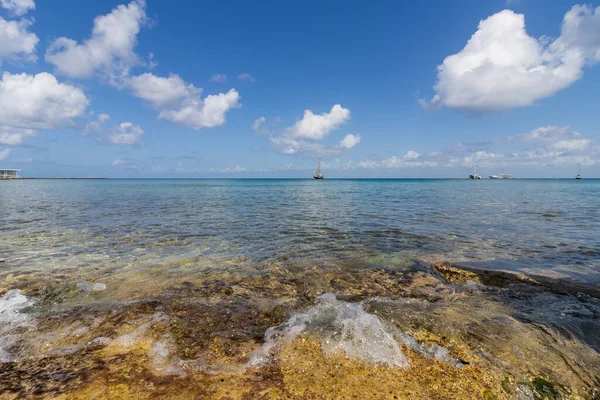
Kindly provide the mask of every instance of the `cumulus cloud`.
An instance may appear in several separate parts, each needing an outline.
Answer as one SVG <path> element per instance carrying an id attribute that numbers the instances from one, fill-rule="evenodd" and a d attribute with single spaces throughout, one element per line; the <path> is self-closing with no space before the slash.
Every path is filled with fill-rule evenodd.
<path id="1" fill-rule="evenodd" d="M 258 133 L 269 137 L 270 142 L 274 148 L 283 154 L 294 155 L 309 152 L 318 154 L 324 156 L 329 156 L 338 154 L 342 151 L 355 147 L 361 140 L 360 135 L 348 134 L 336 145 L 326 145 L 320 142 L 329 136 L 330 132 L 337 129 L 344 123 L 350 119 L 350 111 L 338 104 L 333 106 L 329 112 L 325 112 L 319 115 L 315 114 L 310 110 L 305 110 L 303 118 L 299 120 L 292 126 L 276 131 L 270 131 L 263 127 L 266 121 L 266 117 L 261 117 L 254 121 L 252 127 Z"/>
<path id="2" fill-rule="evenodd" d="M 116 159 L 111 162 L 111 166 L 117 166 L 125 164 L 125 160 L 121 159 Z"/>
<path id="3" fill-rule="evenodd" d="M 108 14 L 96 17 L 94 21 L 90 38 L 80 43 L 70 38 L 60 37 L 51 44 L 45 55 L 46 61 L 55 65 L 58 71 L 72 78 L 87 78 L 98 72 L 105 74 L 113 84 L 120 85 L 122 81 L 129 73 L 130 68 L 141 63 L 140 59 L 134 51 L 140 29 L 147 21 L 145 6 L 145 0 L 135 0 L 127 5 L 119 5 Z"/>
<path id="4" fill-rule="evenodd" d="M 210 79 L 211 82 L 225 82 L 227 81 L 227 77 L 226 74 L 213 74 Z"/>
<path id="5" fill-rule="evenodd" d="M 190 127 L 195 130 L 223 125 L 226 121 L 225 114 L 232 108 L 237 108 L 241 106 L 239 93 L 233 89 L 226 93 L 220 93 L 216 95 L 209 95 L 202 100 L 201 95 L 203 90 L 187 83 L 177 75 L 171 75 L 167 78 L 155 76 L 149 72 L 129 79 L 129 84 L 135 96 L 147 101 L 159 112 L 159 118 L 168 120 L 178 124 Z"/>
<path id="6" fill-rule="evenodd" d="M 182 78 L 177 75 L 173 74 L 166 78 L 157 76 L 150 73 L 145 73 L 141 75 L 132 77 L 129 81 L 129 86 L 132 88 L 134 96 L 138 97 L 151 103 L 154 108 L 161 108 L 171 106 L 186 97 L 190 97 L 200 94 L 200 90 L 195 88 L 192 84 L 187 84 Z"/>
<path id="7" fill-rule="evenodd" d="M 420 156 L 421 155 L 417 152 L 412 150 L 409 150 L 403 157 L 404 160 L 411 160 L 418 159 Z"/>
<path id="8" fill-rule="evenodd" d="M 237 78 L 240 80 L 250 82 L 255 82 L 256 80 L 251 74 L 244 72 L 246 73 L 241 73 L 237 75 Z"/>
<path id="9" fill-rule="evenodd" d="M 340 147 L 344 148 L 345 149 L 350 149 L 354 147 L 358 144 L 360 143 L 361 139 L 360 135 L 357 135 L 349 134 L 344 137 L 340 143 Z"/>
<path id="10" fill-rule="evenodd" d="M 3 149 L 0 149 L 0 160 L 3 160 L 7 158 L 10 154 L 12 150 L 7 148 Z"/>
<path id="11" fill-rule="evenodd" d="M 102 113 L 104 114 L 99 114 L 96 120 L 91 122 L 87 123 L 84 129 L 84 135 L 87 135 L 100 133 L 104 126 L 104 123 L 110 118 L 109 114 L 108 114 Z"/>
<path id="12" fill-rule="evenodd" d="M 30 10 L 35 9 L 35 4 L 33 0 L 0 0 L 0 6 L 3 8 L 8 10 L 17 16 L 21 16 L 25 14 Z"/>
<path id="13" fill-rule="evenodd" d="M 132 145 L 140 143 L 142 136 L 144 133 L 143 129 L 140 126 L 134 125 L 130 122 L 123 122 L 117 126 L 113 127 L 111 132 L 108 138 L 109 143 L 120 145 Z"/>
<path id="14" fill-rule="evenodd" d="M 36 136 L 36 130 L 31 129 L 17 128 L 9 126 L 0 126 L 0 144 L 9 145 L 19 145 L 23 143 L 25 139 Z"/>
<path id="15" fill-rule="evenodd" d="M 0 124 L 14 128 L 35 129 L 56 129 L 74 124 L 73 119 L 82 115 L 88 105 L 88 101 L 82 90 L 69 84 L 59 83 L 55 77 L 48 73 L 40 73 L 36 75 L 20 74 L 12 74 L 4 72 L 0 81 Z"/>
<path id="16" fill-rule="evenodd" d="M 419 100 L 425 108 L 444 106 L 472 113 L 480 113 L 533 105 L 537 100 L 549 97 L 572 84 L 582 76 L 584 66 L 594 64 L 600 61 L 600 7 L 595 9 L 586 5 L 576 5 L 565 14 L 560 37 L 553 41 L 549 41 L 545 38 L 534 38 L 527 33 L 525 27 L 525 16 L 506 9 L 479 22 L 478 29 L 459 53 L 448 56 L 438 68 L 437 82 L 434 87 L 436 93 L 430 102 Z"/>
<path id="17" fill-rule="evenodd" d="M 223 125 L 226 121 L 225 116 L 226 112 L 230 109 L 239 107 L 240 96 L 235 89 L 231 89 L 226 93 L 220 93 L 216 95 L 209 95 L 203 99 L 199 97 L 194 97 L 184 98 L 179 109 L 165 109 L 160 112 L 159 117 L 181 125 L 187 126 L 193 129 L 198 130 L 202 128 L 209 128 Z"/>
<path id="18" fill-rule="evenodd" d="M 295 123 L 297 124 L 287 129 L 292 137 L 298 139 L 317 140 L 321 140 L 328 136 L 329 132 L 336 129 L 342 124 L 347 122 L 350 118 L 350 110 L 343 108 L 341 105 L 337 104 L 332 107 L 329 113 L 323 113 L 319 115 L 314 114 L 311 110 L 305 110 L 303 118 Z"/>
<path id="19" fill-rule="evenodd" d="M 31 21 L 24 19 L 17 21 L 8 21 L 0 17 L 0 62 L 7 60 L 26 59 L 34 61 L 36 59 L 35 52 L 35 48 L 40 39 L 28 30 L 32 23 Z"/>

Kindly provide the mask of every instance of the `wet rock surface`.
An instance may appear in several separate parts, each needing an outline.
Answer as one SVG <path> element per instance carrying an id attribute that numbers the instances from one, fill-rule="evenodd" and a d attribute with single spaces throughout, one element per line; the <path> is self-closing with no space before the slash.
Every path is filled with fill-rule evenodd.
<path id="1" fill-rule="evenodd" d="M 600 399 L 599 299 L 591 295 L 554 290 L 525 278 L 485 274 L 417 258 L 412 254 L 404 253 L 345 259 L 285 259 L 256 263 L 248 259 L 218 259 L 193 258 L 162 264 L 149 264 L 112 276 L 102 271 L 81 271 L 75 276 L 12 276 L 0 286 L 22 290 L 19 304 L 28 304 L 5 314 L 28 324 L 17 324 L 3 333 L 14 338 L 4 349 L 8 357 L 0 365 L 0 398 L 77 398 L 294 399 L 366 398 L 389 399 Z"/>

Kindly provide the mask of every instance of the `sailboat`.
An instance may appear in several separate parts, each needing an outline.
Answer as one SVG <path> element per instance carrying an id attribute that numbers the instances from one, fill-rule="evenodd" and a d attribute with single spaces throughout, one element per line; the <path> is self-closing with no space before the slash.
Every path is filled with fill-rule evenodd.
<path id="1" fill-rule="evenodd" d="M 578 173 L 575 178 L 577 180 L 581 179 L 581 163 L 579 164 Z"/>
<path id="2" fill-rule="evenodd" d="M 476 159 L 474 155 L 473 158 L 473 173 L 469 175 L 468 179 L 481 179 L 481 176 L 476 173 Z"/>
<path id="3" fill-rule="evenodd" d="M 323 179 L 324 177 L 320 170 L 321 164 L 321 159 L 320 156 L 317 162 L 313 177 L 315 179 Z"/>

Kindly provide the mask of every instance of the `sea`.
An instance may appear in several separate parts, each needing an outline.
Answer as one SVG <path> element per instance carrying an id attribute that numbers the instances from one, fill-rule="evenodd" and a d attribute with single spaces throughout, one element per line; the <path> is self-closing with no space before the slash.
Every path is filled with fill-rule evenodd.
<path id="1" fill-rule="evenodd" d="M 531 179 L 496 180 L 436 179 L 108 179 L 104 180 L 14 180 L 0 183 L 0 398 L 295 398 L 444 398 L 600 399 L 600 179 Z"/>

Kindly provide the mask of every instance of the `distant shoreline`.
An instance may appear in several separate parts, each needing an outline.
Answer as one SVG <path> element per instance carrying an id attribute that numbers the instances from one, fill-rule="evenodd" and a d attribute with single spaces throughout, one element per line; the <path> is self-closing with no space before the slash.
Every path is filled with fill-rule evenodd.
<path id="1" fill-rule="evenodd" d="M 105 180 L 110 178 L 104 177 L 21 177 L 19 178 L 12 178 L 15 180 Z"/>
<path id="2" fill-rule="evenodd" d="M 279 177 L 19 177 L 5 180 L 286 180 L 313 181 L 313 178 Z M 404 178 L 400 177 L 390 178 L 385 177 L 371 178 L 343 178 L 327 178 L 322 181 L 359 180 L 386 180 L 391 181 L 395 180 L 432 181 L 436 180 L 467 181 L 473 181 L 466 178 L 450 178 L 446 177 L 436 178 Z M 529 180 L 562 181 L 575 181 L 575 178 L 515 178 L 511 179 L 481 179 L 481 181 L 525 181 Z M 579 180 L 586 181 L 599 180 L 600 178 L 592 177 L 588 178 L 582 178 Z"/>

